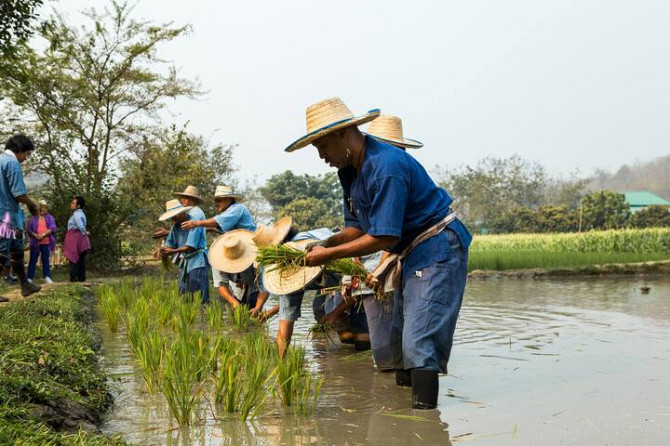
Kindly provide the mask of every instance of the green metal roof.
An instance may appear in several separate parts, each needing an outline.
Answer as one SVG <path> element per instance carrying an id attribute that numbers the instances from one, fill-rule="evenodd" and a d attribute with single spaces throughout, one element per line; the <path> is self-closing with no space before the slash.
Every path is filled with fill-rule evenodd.
<path id="1" fill-rule="evenodd" d="M 639 207 L 655 205 L 663 205 L 670 206 L 670 201 L 666 200 L 663 198 L 651 192 L 647 191 L 632 191 L 628 192 L 624 192 L 625 198 L 627 203 L 632 207 Z"/>

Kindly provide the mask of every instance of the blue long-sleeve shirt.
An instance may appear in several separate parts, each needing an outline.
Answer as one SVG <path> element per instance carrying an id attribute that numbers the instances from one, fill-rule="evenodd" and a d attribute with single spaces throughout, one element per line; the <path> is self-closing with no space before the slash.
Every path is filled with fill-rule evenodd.
<path id="1" fill-rule="evenodd" d="M 87 220 L 85 215 L 82 209 L 76 209 L 68 221 L 67 230 L 71 230 L 75 229 L 80 231 L 84 235 L 86 235 L 86 230 Z"/>

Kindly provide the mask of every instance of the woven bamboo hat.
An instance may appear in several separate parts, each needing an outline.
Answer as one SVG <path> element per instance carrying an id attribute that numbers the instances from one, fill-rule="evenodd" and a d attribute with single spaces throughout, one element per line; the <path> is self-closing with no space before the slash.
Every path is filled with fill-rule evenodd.
<path id="1" fill-rule="evenodd" d="M 209 252 L 209 263 L 216 269 L 223 272 L 232 274 L 244 271 L 252 265 L 256 256 L 256 248 L 252 240 L 253 232 L 242 229 L 238 229 L 229 231 L 215 240 L 210 247 Z"/>
<path id="2" fill-rule="evenodd" d="M 234 198 L 238 200 L 242 200 L 242 195 L 235 193 L 231 187 L 223 185 L 217 185 L 215 191 L 214 198 Z"/>
<path id="3" fill-rule="evenodd" d="M 266 290 L 273 294 L 284 295 L 303 289 L 319 277 L 323 269 L 323 266 L 311 267 L 296 267 L 289 270 L 281 271 L 274 269 L 270 266 L 265 268 L 263 272 L 263 284 Z M 303 240 L 298 242 L 289 242 L 284 245 L 304 251 L 306 244 L 316 240 Z"/>
<path id="4" fill-rule="evenodd" d="M 178 215 L 184 212 L 187 212 L 192 209 L 192 206 L 182 206 L 178 199 L 174 199 L 166 202 L 166 211 L 157 219 L 160 221 L 165 221 Z"/>
<path id="5" fill-rule="evenodd" d="M 413 148 L 417 149 L 423 146 L 421 142 L 403 137 L 402 121 L 399 117 L 388 115 L 381 115 L 369 124 L 366 133 L 384 142 L 403 148 Z"/>
<path id="6" fill-rule="evenodd" d="M 355 116 L 345 104 L 338 98 L 334 97 L 316 103 L 308 107 L 306 113 L 306 120 L 307 134 L 289 145 L 285 150 L 287 153 L 304 147 L 310 144 L 315 140 L 325 135 L 348 126 L 361 125 L 374 119 L 380 115 L 380 109 L 374 109 L 360 116 Z"/>
<path id="7" fill-rule="evenodd" d="M 175 191 L 174 194 L 178 196 L 193 198 L 201 202 L 203 201 L 203 198 L 200 196 L 198 188 L 194 186 L 190 185 L 189 184 L 183 192 L 179 192 Z"/>
<path id="8" fill-rule="evenodd" d="M 292 221 L 291 217 L 283 217 L 270 227 L 263 225 L 259 225 L 253 236 L 253 240 L 256 246 L 263 246 L 278 245 L 282 243 L 289 232 L 291 227 Z"/>

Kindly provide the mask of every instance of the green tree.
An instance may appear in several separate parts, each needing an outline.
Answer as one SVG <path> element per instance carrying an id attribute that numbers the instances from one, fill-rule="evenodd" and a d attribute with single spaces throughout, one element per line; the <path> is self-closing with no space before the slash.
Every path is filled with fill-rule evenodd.
<path id="1" fill-rule="evenodd" d="M 653 205 L 642 209 L 633 214 L 631 220 L 632 225 L 639 228 L 660 227 L 670 227 L 670 207 L 663 205 Z"/>
<path id="2" fill-rule="evenodd" d="M 568 208 L 566 205 L 546 205 L 537 209 L 537 225 L 536 232 L 544 233 L 547 232 L 559 233 L 564 232 L 575 232 L 578 228 L 578 219 L 577 212 Z"/>
<path id="3" fill-rule="evenodd" d="M 440 185 L 444 187 L 454 199 L 454 206 L 468 223 L 480 222 L 483 227 L 489 226 L 494 220 L 499 219 L 506 213 L 520 207 L 533 208 L 543 203 L 544 198 L 543 193 L 547 184 L 547 175 L 545 169 L 537 163 L 532 163 L 515 155 L 508 158 L 484 158 L 475 166 L 466 166 L 461 169 L 451 170 L 442 170 Z"/>
<path id="4" fill-rule="evenodd" d="M 298 205 L 301 210 L 309 212 L 305 207 L 309 204 L 314 205 L 319 202 L 318 208 L 323 212 L 321 221 L 333 222 L 335 226 L 343 224 L 342 195 L 341 187 L 336 173 L 332 172 L 324 175 L 297 175 L 288 170 L 282 173 L 272 176 L 260 190 L 261 195 L 269 202 L 275 216 L 287 215 L 286 207 L 293 202 L 292 210 L 296 210 Z M 309 198 L 313 200 L 302 201 L 296 205 L 295 200 L 303 200 Z M 321 226 L 331 226 L 331 224 L 324 224 Z M 312 218 L 303 221 L 314 221 Z"/>
<path id="5" fill-rule="evenodd" d="M 503 212 L 490 221 L 490 231 L 493 233 L 530 233 L 537 232 L 538 222 L 538 216 L 536 211 L 527 207 L 517 207 Z"/>
<path id="6" fill-rule="evenodd" d="M 37 164 L 47 176 L 52 203 L 65 202 L 74 194 L 85 196 L 89 204 L 89 220 L 93 225 L 97 219 L 106 223 L 91 232 L 94 250 L 91 260 L 108 265 L 119 258 L 118 228 L 125 215 L 109 213 L 109 201 L 121 200 L 120 205 L 111 207 L 121 212 L 128 197 L 116 197 L 113 190 L 117 178 L 119 162 L 139 147 L 159 124 L 158 112 L 165 107 L 167 98 L 196 97 L 200 92 L 196 83 L 178 77 L 175 67 L 157 57 L 158 46 L 185 34 L 188 27 L 157 26 L 130 18 L 131 8 L 125 3 L 113 1 L 105 13 L 87 12 L 88 26 L 76 27 L 57 14 L 42 28 L 41 35 L 49 45 L 45 50 L 23 47 L 13 63 L 2 67 L 0 74 L 0 92 L 11 101 L 11 108 L 33 136 L 37 135 Z M 92 215 L 95 209 L 106 210 L 102 215 Z"/>
<path id="7" fill-rule="evenodd" d="M 625 227 L 628 223 L 630 215 L 629 207 L 625 199 L 625 195 L 608 190 L 589 193 L 581 201 L 581 230 L 600 229 L 617 229 Z"/>
<path id="8" fill-rule="evenodd" d="M 215 211 L 212 198 L 217 184 L 232 184 L 234 171 L 232 161 L 234 147 L 221 145 L 209 148 L 203 138 L 189 133 L 185 127 L 179 128 L 174 125 L 168 128 L 158 130 L 150 135 L 145 135 L 143 143 L 132 151 L 132 155 L 121 162 L 121 175 L 116 188 L 116 195 L 127 200 L 130 206 L 125 221 L 125 236 L 133 246 L 144 248 L 151 244 L 148 234 L 159 224 L 157 219 L 165 210 L 165 201 L 176 198 L 173 192 L 182 190 L 188 185 L 193 185 L 199 188 L 200 194 L 206 201 L 201 205 L 207 216 L 213 215 Z"/>
<path id="9" fill-rule="evenodd" d="M 29 38 L 33 31 L 33 24 L 37 18 L 37 10 L 42 4 L 44 0 L 0 0 L 0 60 L 6 60 L 11 58 L 19 46 L 23 44 Z"/>
<path id="10" fill-rule="evenodd" d="M 297 199 L 289 203 L 281 209 L 279 217 L 290 216 L 293 221 L 293 225 L 300 231 L 322 227 L 327 227 L 332 228 L 342 224 L 341 220 L 330 213 L 324 200 L 312 197 Z"/>

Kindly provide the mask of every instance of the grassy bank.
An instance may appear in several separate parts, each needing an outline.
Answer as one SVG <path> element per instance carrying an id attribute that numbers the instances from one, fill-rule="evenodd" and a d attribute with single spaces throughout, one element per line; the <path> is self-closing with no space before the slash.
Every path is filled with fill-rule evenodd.
<path id="1" fill-rule="evenodd" d="M 0 309 L 0 444 L 81 445 L 103 445 L 124 444 L 120 440 L 96 434 L 96 426 L 112 401 L 107 387 L 105 374 L 99 365 L 97 353 L 98 342 L 90 324 L 92 315 L 92 297 L 85 295 L 84 288 L 62 287 L 41 294 L 24 302 L 15 302 Z"/>
<path id="2" fill-rule="evenodd" d="M 553 234 L 520 234 L 476 236 L 471 246 L 469 266 L 469 270 L 490 270 L 497 271 L 538 268 L 547 270 L 584 267 L 593 265 L 616 264 L 626 264 L 670 259 L 670 229 L 641 229 L 633 230 L 594 231 L 583 233 Z"/>

